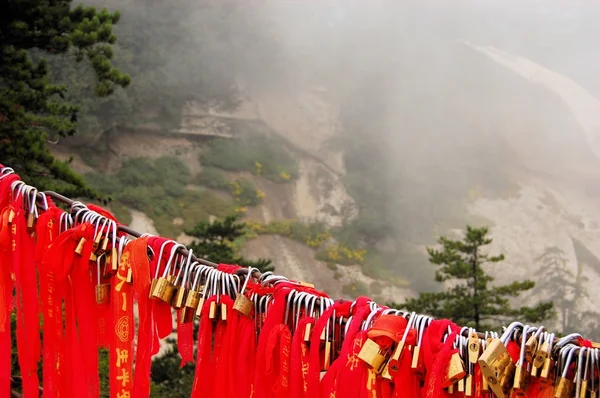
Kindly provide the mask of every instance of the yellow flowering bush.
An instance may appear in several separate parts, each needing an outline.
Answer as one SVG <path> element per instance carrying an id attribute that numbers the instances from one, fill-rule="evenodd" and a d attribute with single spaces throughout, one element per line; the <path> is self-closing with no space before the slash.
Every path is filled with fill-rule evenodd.
<path id="1" fill-rule="evenodd" d="M 343 245 L 335 243 L 337 244 L 330 244 L 322 251 L 317 255 L 317 258 L 326 261 L 330 261 L 335 262 L 341 264 L 360 264 L 364 263 L 365 257 L 367 253 L 366 249 L 353 249 Z"/>
<path id="2" fill-rule="evenodd" d="M 288 173 L 284 171 L 282 171 L 279 173 L 279 177 L 284 181 L 289 181 L 291 179 L 291 175 Z"/>

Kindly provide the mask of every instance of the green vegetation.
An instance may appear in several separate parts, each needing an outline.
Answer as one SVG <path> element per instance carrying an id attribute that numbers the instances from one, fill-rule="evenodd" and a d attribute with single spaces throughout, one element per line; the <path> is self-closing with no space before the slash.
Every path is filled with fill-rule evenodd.
<path id="1" fill-rule="evenodd" d="M 265 196 L 264 192 L 255 187 L 254 183 L 247 179 L 242 178 L 232 180 L 228 179 L 226 173 L 216 168 L 209 167 L 204 169 L 196 178 L 195 182 L 200 185 L 210 188 L 226 191 L 232 195 L 237 203 L 242 206 L 255 206 L 261 203 Z"/>
<path id="2" fill-rule="evenodd" d="M 113 93 L 117 87 L 127 87 L 131 79 L 112 65 L 113 52 L 112 45 L 117 40 L 111 29 L 119 20 L 120 14 L 81 5 L 72 9 L 70 0 L 59 0 L 51 2 L 36 0 L 26 2 L 7 0 L 0 5 L 0 106 L 0 160 L 15 169 L 23 179 L 41 189 L 54 189 L 71 196 L 99 197 L 98 193 L 88 188 L 83 179 L 71 170 L 67 162 L 58 161 L 49 150 L 46 142 L 74 134 L 76 128 L 78 107 L 73 101 L 64 100 L 68 88 L 51 75 L 47 58 L 50 54 L 61 55 L 64 63 L 73 67 L 85 58 L 89 63 L 89 73 L 76 83 L 86 88 L 84 95 L 105 97 Z M 89 85 L 90 79 L 97 81 L 93 90 Z"/>
<path id="3" fill-rule="evenodd" d="M 535 282 L 528 280 L 520 281 L 500 286 L 489 286 L 494 279 L 484 271 L 483 265 L 489 263 L 495 264 L 504 260 L 504 255 L 490 256 L 483 251 L 483 247 L 488 245 L 493 241 L 487 235 L 488 231 L 487 227 L 477 228 L 467 226 L 464 240 L 452 240 L 445 237 L 439 237 L 440 250 L 428 248 L 430 262 L 440 266 L 436 271 L 436 281 L 440 283 L 451 281 L 451 287 L 437 293 L 421 292 L 418 298 L 409 300 L 399 307 L 440 318 L 448 318 L 461 325 L 474 327 L 478 330 L 493 330 L 511 319 L 517 318 L 525 322 L 538 323 L 551 318 L 554 314 L 553 302 L 542 302 L 533 307 L 512 308 L 510 298 L 518 297 L 521 293 L 535 288 Z"/>
<path id="4" fill-rule="evenodd" d="M 251 134 L 247 137 L 235 140 L 217 139 L 210 143 L 206 152 L 202 155 L 200 160 L 202 164 L 230 171 L 247 171 L 275 182 L 285 183 L 298 177 L 298 165 L 296 160 L 277 137 L 260 134 Z"/>
<path id="5" fill-rule="evenodd" d="M 112 209 L 120 219 L 129 217 L 125 207 L 138 210 L 144 213 L 153 220 L 157 231 L 162 235 L 176 238 L 187 227 L 203 220 L 207 220 L 210 215 L 224 217 L 232 213 L 234 209 L 233 204 L 222 200 L 213 193 L 208 191 L 195 191 L 185 188 L 191 178 L 186 165 L 176 157 L 162 157 L 152 161 L 145 158 L 134 158 L 124 161 L 122 167 L 113 175 L 94 173 L 86 175 L 87 182 L 96 189 L 111 196 L 113 200 Z M 181 218 L 182 223 L 176 224 L 172 221 L 176 218 Z"/>
<path id="6" fill-rule="evenodd" d="M 347 296 L 355 298 L 361 296 L 367 296 L 370 294 L 367 285 L 360 281 L 354 281 L 354 282 L 344 285 L 342 289 L 342 293 Z"/>
<path id="7" fill-rule="evenodd" d="M 270 260 L 261 259 L 256 261 L 252 261 L 244 258 L 238 254 L 237 248 L 234 244 L 235 240 L 245 235 L 246 224 L 239 221 L 238 216 L 228 216 L 223 220 L 217 220 L 212 223 L 206 222 L 200 222 L 193 229 L 186 230 L 186 234 L 194 238 L 193 242 L 189 246 L 195 253 L 199 253 L 206 259 L 221 263 L 230 264 L 234 264 L 247 267 L 250 266 L 257 268 L 264 272 L 273 270 Z"/>
<path id="8" fill-rule="evenodd" d="M 546 248 L 543 254 L 536 259 L 536 263 L 540 266 L 538 271 L 540 278 L 535 291 L 553 302 L 557 310 L 561 328 L 561 333 L 565 335 L 571 333 L 583 333 L 590 338 L 597 338 L 599 325 L 598 318 L 598 313 L 594 311 L 582 310 L 578 305 L 582 300 L 589 297 L 589 295 L 583 284 L 588 280 L 581 273 L 581 264 L 578 264 L 578 272 L 576 276 L 569 267 L 564 252 L 556 246 Z M 582 244 L 576 242 L 576 253 L 582 250 L 577 250 L 577 246 Z"/>
<path id="9" fill-rule="evenodd" d="M 297 220 L 292 219 L 290 220 L 276 220 L 266 224 L 249 221 L 247 223 L 248 232 L 247 235 L 250 239 L 259 235 L 265 235 L 270 234 L 283 236 L 297 241 L 303 243 L 312 248 L 317 248 L 327 243 L 331 239 L 331 234 L 323 223 L 303 223 Z"/>

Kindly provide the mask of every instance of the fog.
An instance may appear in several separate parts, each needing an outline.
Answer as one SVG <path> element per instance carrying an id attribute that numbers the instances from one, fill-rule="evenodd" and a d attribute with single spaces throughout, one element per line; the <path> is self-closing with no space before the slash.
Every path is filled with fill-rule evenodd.
<path id="1" fill-rule="evenodd" d="M 142 0 L 127 2 L 105 1 L 100 4 L 123 11 L 123 18 L 116 29 L 118 34 L 133 26 L 140 39 L 135 45 L 149 71 L 130 70 L 133 76 L 132 91 L 141 90 L 142 83 L 160 87 L 161 95 L 142 99 L 139 108 L 173 107 L 178 113 L 182 100 L 205 102 L 216 108 L 233 109 L 244 102 L 255 105 L 266 98 L 295 100 L 311 89 L 334 109 L 334 132 L 324 147 L 343 152 L 343 180 L 360 213 L 347 239 L 392 253 L 391 267 L 404 267 L 405 274 L 425 272 L 400 259 L 407 255 L 406 246 L 417 247 L 434 243 L 437 236 L 472 222 L 498 226 L 494 231 L 509 258 L 523 269 L 533 270 L 532 260 L 547 246 L 555 245 L 554 238 L 573 237 L 573 230 L 554 230 L 536 223 L 542 218 L 523 206 L 522 214 L 533 218 L 526 223 L 517 212 L 513 225 L 499 226 L 504 216 L 490 206 L 497 200 L 515 198 L 522 187 L 543 187 L 579 201 L 575 203 L 600 221 L 597 203 L 600 195 L 600 53 L 597 42 L 600 37 L 600 1 L 466 0 L 394 1 L 259 1 L 239 2 L 182 0 L 175 3 Z M 482 205 L 492 219 L 473 219 L 472 208 L 480 197 L 489 200 Z M 293 111 L 282 106 L 280 118 L 294 120 Z M 117 50 L 117 60 L 127 69 L 126 57 Z M 523 238 L 541 234 L 530 242 Z M 598 257 L 600 248 L 590 249 Z"/>

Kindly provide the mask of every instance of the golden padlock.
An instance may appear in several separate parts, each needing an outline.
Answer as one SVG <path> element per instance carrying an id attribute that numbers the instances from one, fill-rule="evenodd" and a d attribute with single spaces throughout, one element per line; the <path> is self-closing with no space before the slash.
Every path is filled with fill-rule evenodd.
<path id="1" fill-rule="evenodd" d="M 404 348 L 404 342 L 400 341 L 397 345 L 389 361 L 389 370 L 390 374 L 394 375 L 395 373 L 399 371 L 400 361 L 400 357 Z"/>
<path id="2" fill-rule="evenodd" d="M 84 246 L 86 242 L 86 240 L 83 236 L 79 241 L 78 244 L 75 249 L 75 253 L 79 255 L 81 255 L 83 251 Z"/>
<path id="3" fill-rule="evenodd" d="M 514 364 L 506 348 L 500 339 L 493 339 L 486 348 L 484 352 L 478 360 L 482 374 L 487 380 L 490 389 L 500 398 L 504 398 L 510 389 L 512 380 L 512 373 L 514 373 Z"/>
<path id="4" fill-rule="evenodd" d="M 513 383 L 516 368 L 515 364 L 511 361 L 506 367 L 504 372 L 500 374 L 499 381 L 499 386 L 504 397 L 505 396 L 509 396 Z M 501 396 L 494 391 L 494 392 L 499 398 Z"/>
<path id="5" fill-rule="evenodd" d="M 526 397 L 527 395 L 525 391 L 529 380 L 529 374 L 526 369 L 526 368 L 521 365 L 517 365 L 515 371 L 515 375 L 513 383 L 513 387 L 510 394 L 511 398 L 516 397 Z"/>
<path id="6" fill-rule="evenodd" d="M 382 371 L 381 373 L 381 377 L 384 379 L 389 381 L 393 380 L 393 379 L 389 372 L 389 360 L 384 366 Z"/>
<path id="7" fill-rule="evenodd" d="M 447 389 L 449 394 L 454 394 L 455 386 L 456 385 L 452 384 L 447 387 Z"/>
<path id="8" fill-rule="evenodd" d="M 554 398 L 572 398 L 575 391 L 575 384 L 572 380 L 566 379 L 568 378 L 559 377 L 555 387 L 554 394 Z"/>
<path id="9" fill-rule="evenodd" d="M 186 297 L 187 291 L 187 289 L 183 287 L 175 287 L 175 292 L 172 301 L 172 307 L 176 308 L 177 309 L 181 309 L 184 305 Z"/>
<path id="10" fill-rule="evenodd" d="M 34 213 L 30 212 L 27 217 L 27 231 L 30 235 L 34 233 L 35 231 L 35 217 Z"/>
<path id="11" fill-rule="evenodd" d="M 482 375 L 482 390 L 484 393 L 489 391 L 489 387 L 488 382 L 485 376 Z"/>
<path id="12" fill-rule="evenodd" d="M 217 306 L 215 301 L 213 301 L 210 303 L 209 310 L 209 319 L 215 319 L 216 317 Z"/>
<path id="13" fill-rule="evenodd" d="M 205 299 L 202 297 L 201 297 L 198 304 L 195 315 L 198 317 L 201 317 L 204 304 Z"/>
<path id="14" fill-rule="evenodd" d="M 465 368 L 462 360 L 458 352 L 454 352 L 451 357 L 446 369 L 445 376 L 442 382 L 442 387 L 446 388 L 456 383 L 460 380 L 464 378 L 466 374 Z"/>
<path id="15" fill-rule="evenodd" d="M 544 366 L 544 362 L 545 360 L 548 356 L 549 347 L 549 343 L 545 340 L 537 351 L 536 353 L 533 360 L 533 365 L 537 368 L 541 368 Z"/>
<path id="16" fill-rule="evenodd" d="M 185 303 L 181 310 L 180 321 L 182 323 L 187 323 L 192 322 L 199 303 L 201 297 L 200 293 L 194 290 L 190 290 L 187 294 Z"/>
<path id="17" fill-rule="evenodd" d="M 102 243 L 100 246 L 97 250 L 96 253 L 99 255 L 106 253 L 110 239 L 109 241 L 109 238 L 107 233 L 104 237 L 103 241 L 102 239 Z"/>
<path id="18" fill-rule="evenodd" d="M 460 380 L 458 380 L 457 385 L 457 391 L 464 394 L 465 390 L 465 386 L 466 378 Z"/>
<path id="19" fill-rule="evenodd" d="M 464 379 L 465 381 L 465 397 L 469 397 L 473 396 L 473 378 L 471 374 L 470 374 Z"/>
<path id="20" fill-rule="evenodd" d="M 415 346 L 413 352 L 411 367 L 411 369 L 416 370 L 419 368 L 420 354 L 420 348 L 419 346 Z"/>
<path id="21" fill-rule="evenodd" d="M 525 358 L 528 363 L 532 363 L 534 359 L 536 356 L 536 352 L 538 344 L 537 338 L 533 335 L 529 337 L 530 338 L 526 341 L 525 350 Z"/>
<path id="22" fill-rule="evenodd" d="M 383 353 L 379 345 L 374 341 L 368 338 L 365 342 L 358 355 L 358 358 L 364 361 L 370 367 L 376 370 L 381 369 L 383 364 L 385 363 L 386 357 Z"/>
<path id="23" fill-rule="evenodd" d="M 93 250 L 90 254 L 89 260 L 92 262 L 96 262 L 97 260 L 97 256 L 94 252 Z"/>
<path id="24" fill-rule="evenodd" d="M 307 323 L 305 328 L 304 335 L 304 340 L 305 342 L 309 342 L 310 340 L 311 332 L 312 328 L 312 324 L 308 323 Z"/>
<path id="25" fill-rule="evenodd" d="M 153 295 L 155 291 L 156 287 L 156 284 L 158 279 L 152 279 L 150 288 L 149 293 L 149 298 L 153 298 L 154 297 Z"/>
<path id="26" fill-rule="evenodd" d="M 323 362 L 322 366 L 321 371 L 326 371 L 329 369 L 331 362 L 331 343 L 330 341 L 326 341 L 324 347 L 324 351 Z"/>
<path id="27" fill-rule="evenodd" d="M 15 211 L 11 208 L 9 211 L 8 220 L 9 225 L 13 223 L 13 221 L 16 215 Z"/>
<path id="28" fill-rule="evenodd" d="M 552 358 L 548 357 L 544 359 L 544 364 L 541 371 L 540 376 L 540 383 L 544 384 L 544 385 L 552 382 L 552 380 L 550 380 L 551 372 L 553 367 L 553 363 Z"/>
<path id="29" fill-rule="evenodd" d="M 588 380 L 583 379 L 581 385 L 580 390 L 580 394 L 579 398 L 586 398 L 588 389 Z"/>
<path id="30" fill-rule="evenodd" d="M 243 294 L 239 294 L 236 298 L 235 303 L 234 301 L 233 309 L 248 317 L 251 315 L 253 307 L 253 303 L 247 296 Z"/>
<path id="31" fill-rule="evenodd" d="M 223 303 L 222 302 L 221 307 L 220 316 L 222 321 L 226 321 L 227 319 L 227 306 Z"/>
<path id="32" fill-rule="evenodd" d="M 93 241 L 92 244 L 92 251 L 95 252 L 97 251 L 100 245 L 101 237 L 102 239 L 102 235 L 99 231 L 95 236 Z"/>
<path id="33" fill-rule="evenodd" d="M 160 277 L 156 279 L 156 280 L 152 294 L 152 298 L 156 298 L 166 303 L 171 304 L 173 298 L 174 292 L 174 285 L 165 278 L 164 277 Z"/>
<path id="34" fill-rule="evenodd" d="M 99 304 L 104 304 L 108 303 L 109 298 L 110 284 L 99 284 L 95 286 L 95 295 L 96 303 Z"/>
<path id="35" fill-rule="evenodd" d="M 472 332 L 469 337 L 468 353 L 469 361 L 470 363 L 475 364 L 476 364 L 479 357 L 480 347 L 480 343 L 479 338 L 476 332 Z"/>
<path id="36" fill-rule="evenodd" d="M 119 261 L 117 248 L 113 247 L 111 250 L 111 267 L 112 271 L 117 271 L 119 265 Z"/>

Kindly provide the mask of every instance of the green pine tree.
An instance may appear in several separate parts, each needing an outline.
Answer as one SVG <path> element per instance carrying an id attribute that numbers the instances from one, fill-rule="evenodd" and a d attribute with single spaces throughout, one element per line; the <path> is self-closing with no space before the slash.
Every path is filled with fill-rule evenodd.
<path id="1" fill-rule="evenodd" d="M 271 261 L 266 259 L 260 259 L 255 261 L 246 259 L 237 253 L 234 241 L 244 236 L 246 227 L 245 223 L 239 222 L 239 218 L 237 215 L 227 216 L 224 220 L 217 220 L 213 223 L 207 222 L 200 222 L 195 227 L 185 233 L 191 236 L 195 239 L 189 246 L 196 254 L 208 260 L 221 263 L 230 264 L 234 264 L 246 267 L 251 266 L 259 269 L 261 272 L 272 271 Z"/>
<path id="2" fill-rule="evenodd" d="M 118 12 L 110 13 L 105 9 L 99 11 L 92 7 L 77 6 L 71 9 L 71 0 L 44 1 L 40 0 L 4 0 L 0 6 L 0 158 L 2 162 L 13 167 L 23 179 L 41 189 L 56 189 L 69 196 L 98 197 L 97 193 L 87 187 L 82 177 L 73 172 L 67 162 L 58 161 L 48 149 L 47 142 L 75 133 L 78 107 L 64 100 L 67 89 L 66 85 L 57 85 L 51 81 L 48 63 L 44 56 L 60 54 L 70 55 L 78 62 L 86 58 L 92 66 L 96 76 L 95 93 L 102 98 L 112 94 L 118 86 L 125 87 L 131 82 L 129 76 L 122 73 L 111 64 L 113 54 L 112 45 L 117 40 L 111 29 L 118 21 L 120 16 Z"/>
<path id="3" fill-rule="evenodd" d="M 447 282 L 445 291 L 420 293 L 418 298 L 410 299 L 402 305 L 406 309 L 440 318 L 448 318 L 461 325 L 474 327 L 479 330 L 491 330 L 513 320 L 536 323 L 551 318 L 554 313 L 553 302 L 542 302 L 533 307 L 512 308 L 510 300 L 535 287 L 535 283 L 530 280 L 517 281 L 507 285 L 497 286 L 491 285 L 494 278 L 486 273 L 483 266 L 488 263 L 496 264 L 504 260 L 504 255 L 490 256 L 485 252 L 484 247 L 493 241 L 488 236 L 488 227 L 476 228 L 468 226 L 463 240 L 452 240 L 445 237 L 440 238 L 441 249 L 427 248 L 430 262 L 440 266 L 436 271 L 436 281 L 440 283 Z"/>
<path id="4" fill-rule="evenodd" d="M 538 273 L 540 277 L 538 285 L 536 289 L 539 293 L 553 302 L 559 315 L 561 334 L 565 335 L 571 333 L 582 333 L 588 338 L 598 339 L 597 333 L 599 325 L 597 312 L 588 310 L 581 310 L 579 303 L 590 296 L 584 286 L 587 279 L 582 273 L 584 262 L 579 262 L 577 276 L 569 269 L 564 251 L 554 245 L 546 248 L 543 254 L 535 260 L 540 266 Z"/>

